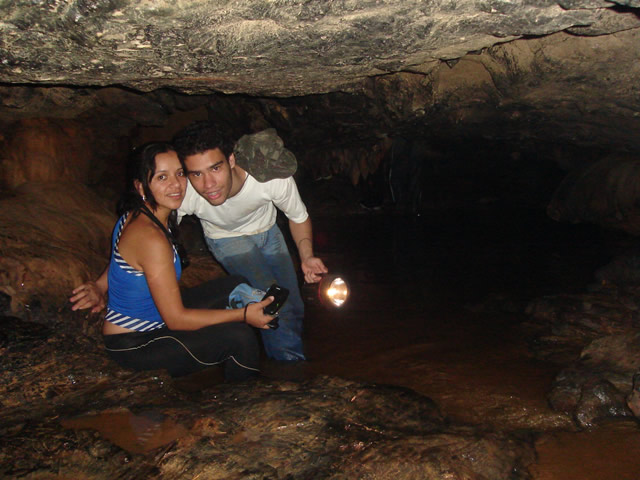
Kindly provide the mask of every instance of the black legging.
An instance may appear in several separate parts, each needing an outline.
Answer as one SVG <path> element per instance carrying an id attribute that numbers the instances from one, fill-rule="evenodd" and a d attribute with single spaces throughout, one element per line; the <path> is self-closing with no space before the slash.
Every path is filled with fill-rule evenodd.
<path id="1" fill-rule="evenodd" d="M 257 375 L 259 371 L 259 345 L 254 329 L 245 323 L 229 322 L 190 331 L 178 330 L 171 330 L 166 327 L 148 332 L 137 332 L 108 335 L 104 336 L 105 347 L 110 357 L 123 367 L 138 370 L 167 369 L 173 377 L 183 376 L 216 365 L 223 365 L 226 381 L 238 381 Z M 182 291 L 183 304 L 189 308 L 204 308 L 223 309 L 227 307 L 229 294 L 239 283 L 247 283 L 246 278 L 239 276 L 227 276 Z"/>

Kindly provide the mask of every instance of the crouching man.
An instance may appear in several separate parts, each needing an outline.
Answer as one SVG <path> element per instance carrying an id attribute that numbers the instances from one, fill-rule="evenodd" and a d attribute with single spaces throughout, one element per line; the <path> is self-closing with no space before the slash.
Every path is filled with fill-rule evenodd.
<path id="1" fill-rule="evenodd" d="M 247 278 L 252 286 L 264 290 L 274 283 L 289 289 L 290 294 L 279 315 L 279 329 L 260 330 L 267 357 L 282 361 L 296 361 L 305 360 L 302 338 L 304 307 L 294 266 L 283 235 L 276 223 L 277 207 L 285 214 L 289 221 L 290 232 L 297 248 L 305 281 L 314 284 L 328 271 L 321 259 L 313 255 L 312 224 L 293 177 L 297 165 L 294 155 L 284 148 L 274 129 L 243 136 L 234 147 L 225 141 L 215 127 L 207 122 L 198 122 L 184 129 L 175 136 L 172 142 L 183 165 L 189 181 L 185 198 L 178 212 L 179 220 L 185 215 L 193 214 L 200 219 L 208 248 L 229 274 L 240 274 Z"/>

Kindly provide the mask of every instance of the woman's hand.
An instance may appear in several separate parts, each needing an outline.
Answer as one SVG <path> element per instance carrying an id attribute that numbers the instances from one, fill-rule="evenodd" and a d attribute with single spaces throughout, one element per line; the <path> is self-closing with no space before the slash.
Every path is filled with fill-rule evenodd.
<path id="1" fill-rule="evenodd" d="M 97 313 L 103 310 L 106 306 L 106 296 L 95 282 L 90 281 L 75 288 L 72 292 L 73 296 L 69 299 L 72 304 L 71 310 L 73 311 L 91 308 L 91 313 Z"/>
<path id="2" fill-rule="evenodd" d="M 250 304 L 246 307 L 246 323 L 256 328 L 262 329 L 266 329 L 270 328 L 267 324 L 275 318 L 274 316 L 266 315 L 263 310 L 267 305 L 271 304 L 274 300 L 274 296 L 270 296 L 260 302 Z"/>

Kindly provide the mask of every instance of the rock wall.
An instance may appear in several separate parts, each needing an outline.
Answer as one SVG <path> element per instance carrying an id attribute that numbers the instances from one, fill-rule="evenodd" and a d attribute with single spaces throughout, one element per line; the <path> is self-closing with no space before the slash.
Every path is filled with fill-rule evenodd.
<path id="1" fill-rule="evenodd" d="M 12 195 L 0 200 L 0 253 L 0 291 L 11 296 L 11 312 L 29 316 L 29 310 L 37 304 L 46 308 L 63 306 L 73 287 L 99 274 L 105 266 L 108 257 L 110 233 L 115 221 L 115 215 L 97 195 L 82 184 L 59 180 L 55 182 L 27 182 L 13 191 Z"/>
<path id="2" fill-rule="evenodd" d="M 75 121 L 56 122 L 45 119 L 30 119 L 17 122 L 4 132 L 4 141 L 2 145 L 2 171 L 0 181 L 6 188 L 13 189 L 27 182 L 78 182 L 85 185 L 89 180 L 89 171 L 95 157 L 95 132 Z"/>

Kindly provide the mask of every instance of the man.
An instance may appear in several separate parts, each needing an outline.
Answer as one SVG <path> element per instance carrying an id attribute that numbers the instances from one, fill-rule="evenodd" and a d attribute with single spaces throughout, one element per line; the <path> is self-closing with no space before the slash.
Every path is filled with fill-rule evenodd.
<path id="1" fill-rule="evenodd" d="M 298 250 L 305 281 L 311 283 L 318 282 L 327 269 L 320 258 L 314 257 L 311 222 L 292 175 L 295 170 L 295 157 L 285 148 L 273 129 L 242 137 L 233 150 L 209 122 L 199 122 L 184 129 L 174 137 L 173 144 L 184 166 L 189 182 L 185 198 L 178 212 L 179 219 L 188 214 L 194 214 L 200 219 L 208 248 L 229 274 L 240 274 L 247 278 L 253 287 L 265 290 L 274 282 L 288 289 L 290 294 L 279 315 L 279 328 L 260 331 L 268 358 L 285 361 L 297 361 L 305 359 L 301 335 L 304 309 L 292 260 L 282 233 L 276 223 L 277 207 L 287 216 L 292 237 Z"/>

